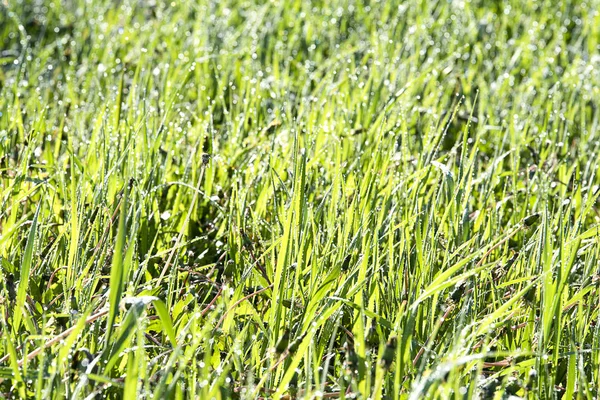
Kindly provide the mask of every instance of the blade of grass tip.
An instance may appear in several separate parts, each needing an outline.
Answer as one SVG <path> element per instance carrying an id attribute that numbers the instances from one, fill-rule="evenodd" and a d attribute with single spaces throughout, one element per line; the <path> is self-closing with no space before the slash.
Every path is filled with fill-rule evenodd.
<path id="1" fill-rule="evenodd" d="M 152 302 L 155 309 L 162 324 L 162 326 L 173 347 L 176 347 L 177 344 L 176 339 L 176 335 L 171 317 L 167 308 L 164 302 L 159 299 L 157 299 Z"/>
<path id="2" fill-rule="evenodd" d="M 110 375 L 112 369 L 123 356 L 122 352 L 126 349 L 133 334 L 140 329 L 139 321 L 141 320 L 144 310 L 150 302 L 156 300 L 151 296 L 142 296 L 137 298 L 130 298 L 129 305 L 130 306 L 116 332 L 115 340 L 110 345 L 110 347 L 103 356 L 106 361 L 104 370 L 106 375 Z"/>
<path id="3" fill-rule="evenodd" d="M 113 254 L 111 266 L 111 272 L 109 284 L 109 310 L 106 329 L 105 344 L 107 348 L 111 342 L 110 338 L 113 330 L 113 326 L 119 311 L 119 305 L 124 287 L 125 273 L 123 260 L 124 256 L 123 252 L 125 243 L 126 232 L 125 227 L 127 206 L 129 193 L 127 185 L 125 185 L 121 206 L 119 223 L 117 233 L 117 239 Z"/>
<path id="4" fill-rule="evenodd" d="M 27 292 L 29 285 L 30 272 L 33 258 L 33 252 L 36 233 L 40 208 L 40 204 L 39 202 L 35 213 L 33 219 L 28 237 L 26 246 L 20 271 L 20 279 L 14 311 L 13 322 L 13 328 L 14 332 L 19 332 L 23 314 L 25 312 L 24 307 Z"/>

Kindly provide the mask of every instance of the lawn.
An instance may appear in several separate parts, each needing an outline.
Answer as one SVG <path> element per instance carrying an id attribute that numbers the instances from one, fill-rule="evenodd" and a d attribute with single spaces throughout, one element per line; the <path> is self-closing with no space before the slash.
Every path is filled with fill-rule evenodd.
<path id="1" fill-rule="evenodd" d="M 0 0 L 0 398 L 71 399 L 262 399 L 598 398 L 600 385 L 600 1 L 511 1 L 197 0 Z"/>

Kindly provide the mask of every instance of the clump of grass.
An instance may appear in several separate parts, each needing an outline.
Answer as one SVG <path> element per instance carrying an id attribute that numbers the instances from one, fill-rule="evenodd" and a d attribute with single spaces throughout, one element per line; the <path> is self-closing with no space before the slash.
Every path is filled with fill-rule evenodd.
<path id="1" fill-rule="evenodd" d="M 595 2 L 528 3 L 516 2 L 357 2 L 344 0 L 275 2 L 223 1 L 0 1 L 0 302 L 1 320 L 0 392 L 6 398 L 349 398 L 492 397 L 597 398 L 600 376 L 598 209 L 599 181 L 597 174 L 600 19 Z"/>

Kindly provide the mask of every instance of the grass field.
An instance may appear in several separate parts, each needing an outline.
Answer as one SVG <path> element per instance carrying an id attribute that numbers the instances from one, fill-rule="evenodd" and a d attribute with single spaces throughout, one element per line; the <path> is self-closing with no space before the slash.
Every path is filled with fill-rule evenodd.
<path id="1" fill-rule="evenodd" d="M 0 0 L 0 398 L 72 399 L 381 398 L 598 398 L 600 385 L 600 165 L 600 1 L 411 1 L 296 0 L 284 1 Z"/>

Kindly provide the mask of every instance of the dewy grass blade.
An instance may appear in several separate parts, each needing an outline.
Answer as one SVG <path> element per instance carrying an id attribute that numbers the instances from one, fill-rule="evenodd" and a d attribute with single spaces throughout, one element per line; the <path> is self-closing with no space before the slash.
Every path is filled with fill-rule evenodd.
<path id="1" fill-rule="evenodd" d="M 121 298 L 124 290 L 125 280 L 127 276 L 126 266 L 124 262 L 125 254 L 126 229 L 129 191 L 127 184 L 124 187 L 122 197 L 120 204 L 120 211 L 119 222 L 116 234 L 116 242 L 114 247 L 112 260 L 110 268 L 109 293 L 108 298 L 109 313 L 107 318 L 105 340 L 106 347 L 110 345 L 112 333 L 114 329 L 114 325 L 118 316 Z"/>
<path id="2" fill-rule="evenodd" d="M 71 155 L 71 161 L 70 166 L 73 173 L 70 185 L 70 217 L 71 229 L 70 242 L 67 265 L 67 287 L 73 287 L 74 277 L 77 268 L 75 264 L 77 252 L 79 247 L 79 217 L 77 189 L 77 176 L 75 173 L 75 166 L 74 155 Z"/>
<path id="3" fill-rule="evenodd" d="M 163 328 L 173 347 L 177 346 L 176 336 L 171 317 L 167 308 L 165 304 L 161 300 L 157 299 L 153 301 L 154 307 L 160 319 Z"/>
<path id="4" fill-rule="evenodd" d="M 38 204 L 33 219 L 31 223 L 23 257 L 19 273 L 20 279 L 17 291 L 17 295 L 13 315 L 12 327 L 14 332 L 19 332 L 23 316 L 27 314 L 27 312 L 24 307 L 29 287 L 31 269 L 33 261 L 33 257 L 36 237 L 38 226 L 38 221 L 41 204 Z"/>

